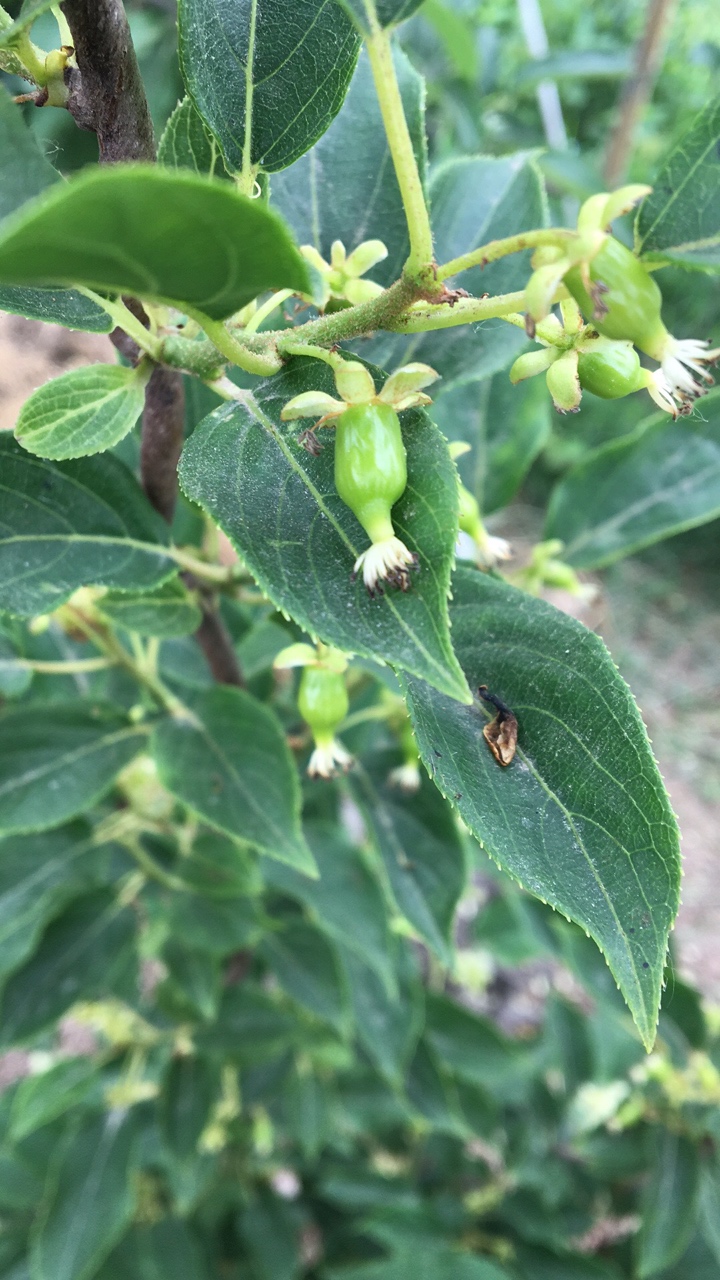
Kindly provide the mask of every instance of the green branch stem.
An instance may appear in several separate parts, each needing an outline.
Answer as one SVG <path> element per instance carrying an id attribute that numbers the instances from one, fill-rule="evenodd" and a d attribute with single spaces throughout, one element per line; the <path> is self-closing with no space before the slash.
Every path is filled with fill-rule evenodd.
<path id="1" fill-rule="evenodd" d="M 162 361 L 162 340 L 150 332 L 132 312 L 120 298 L 112 299 L 106 298 L 90 289 L 82 286 L 75 286 L 77 291 L 103 309 L 113 320 L 116 327 L 120 328 L 133 339 L 139 348 L 157 362 Z"/>
<path id="2" fill-rule="evenodd" d="M 567 241 L 578 235 L 575 231 L 563 228 L 544 228 L 519 233 L 509 237 L 492 241 L 487 244 L 449 261 L 437 268 L 437 280 L 443 281 L 460 273 L 477 266 L 483 266 L 517 252 L 546 245 L 562 247 Z"/>
<path id="3" fill-rule="evenodd" d="M 524 290 L 486 298 L 460 298 L 453 304 L 421 304 L 404 313 L 386 326 L 390 331 L 400 333 L 419 333 L 449 328 L 495 318 L 504 318 L 509 314 L 517 312 L 524 304 Z"/>
<path id="4" fill-rule="evenodd" d="M 410 240 L 410 251 L 403 273 L 410 278 L 419 280 L 428 272 L 433 260 L 433 242 L 430 220 L 422 182 L 406 118 L 393 58 L 390 33 L 380 27 L 372 6 L 368 6 L 368 16 L 373 30 L 366 40 L 366 45 L 386 134 L 405 212 Z"/>
<path id="5" fill-rule="evenodd" d="M 252 349 L 231 333 L 224 322 L 212 320 L 200 313 L 194 314 L 189 312 L 201 325 L 209 339 L 228 361 L 249 373 L 261 376 L 269 376 L 279 371 L 282 366 L 282 361 L 267 344 L 264 350 Z M 261 340 L 254 335 L 256 343 Z"/>
<path id="6" fill-rule="evenodd" d="M 18 658 L 10 660 L 10 664 L 13 668 L 17 668 L 43 674 L 73 675 L 94 672 L 116 665 L 109 657 L 99 657 L 86 659 L 53 661 L 47 660 L 34 660 Z"/>

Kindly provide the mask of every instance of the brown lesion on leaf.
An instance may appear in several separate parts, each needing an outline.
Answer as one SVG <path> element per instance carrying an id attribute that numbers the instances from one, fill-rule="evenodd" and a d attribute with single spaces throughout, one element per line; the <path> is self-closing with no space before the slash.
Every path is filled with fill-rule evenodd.
<path id="1" fill-rule="evenodd" d="M 516 751 L 518 735 L 518 722 L 513 712 L 495 695 L 490 693 L 486 685 L 482 685 L 477 689 L 481 699 L 495 707 L 498 714 L 483 728 L 483 735 L 498 763 L 505 767 L 511 763 Z"/>

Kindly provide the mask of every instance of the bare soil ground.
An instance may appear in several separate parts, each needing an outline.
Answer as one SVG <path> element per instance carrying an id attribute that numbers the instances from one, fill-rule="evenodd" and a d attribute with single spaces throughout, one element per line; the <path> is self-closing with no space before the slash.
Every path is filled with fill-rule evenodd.
<path id="1" fill-rule="evenodd" d="M 718 527 L 706 525 L 706 531 L 674 540 L 663 548 L 619 564 L 604 575 L 599 599 L 584 620 L 600 630 L 639 701 L 682 829 L 685 874 L 682 906 L 675 934 L 677 969 L 693 981 L 709 999 L 720 1004 L 720 701 L 717 696 L 720 643 L 720 616 L 717 587 L 720 577 L 720 564 L 714 572 L 697 546 L 718 544 Z M 0 429 L 12 429 L 25 398 L 47 379 L 85 363 L 115 359 L 107 337 L 76 333 L 7 315 L 0 315 Z M 517 536 L 516 522 L 521 513 L 515 507 L 512 532 Z M 572 601 L 556 601 L 565 607 Z"/>

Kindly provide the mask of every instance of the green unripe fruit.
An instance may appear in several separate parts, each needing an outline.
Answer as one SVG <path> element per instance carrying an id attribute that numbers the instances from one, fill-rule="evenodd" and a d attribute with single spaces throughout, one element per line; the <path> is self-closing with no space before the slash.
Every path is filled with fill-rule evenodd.
<path id="1" fill-rule="evenodd" d="M 473 494 L 460 482 L 459 487 L 459 528 L 475 540 L 478 536 L 478 532 L 481 527 L 481 521 L 479 505 Z"/>
<path id="2" fill-rule="evenodd" d="M 581 385 L 584 389 L 599 397 L 608 399 L 619 398 L 634 392 L 644 385 L 641 366 L 637 353 L 629 341 L 620 342 L 601 337 L 586 344 L 586 348 L 579 352 L 578 373 Z"/>
<path id="3" fill-rule="evenodd" d="M 345 718 L 348 711 L 349 701 L 343 675 L 320 667 L 307 666 L 303 669 L 298 696 L 298 707 L 303 718 L 311 729 L 316 740 L 320 742 L 332 739 L 337 728 Z"/>
<path id="4" fill-rule="evenodd" d="M 597 254 L 592 259 L 589 267 L 591 280 L 607 290 L 599 292 L 597 300 L 589 295 L 583 283 L 579 266 L 574 267 L 564 276 L 564 282 L 586 317 L 605 337 L 631 341 L 650 356 L 658 350 L 666 333 L 661 317 L 662 295 L 656 282 L 633 253 L 614 237 L 608 237 Z M 600 318 L 594 318 L 604 306 L 608 312 Z"/>
<path id="5" fill-rule="evenodd" d="M 350 406 L 337 420 L 335 448 L 335 483 L 338 494 L 357 517 L 373 543 L 393 538 L 394 532 L 390 513 L 393 505 L 402 496 L 407 484 L 406 454 L 397 413 L 391 406 L 379 403 Z"/>

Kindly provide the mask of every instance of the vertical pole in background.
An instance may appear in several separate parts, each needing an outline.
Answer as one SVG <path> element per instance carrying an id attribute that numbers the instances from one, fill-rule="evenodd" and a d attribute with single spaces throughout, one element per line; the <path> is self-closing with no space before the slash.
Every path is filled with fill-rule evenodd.
<path id="1" fill-rule="evenodd" d="M 546 140 L 552 150 L 563 151 L 568 149 L 568 139 L 558 87 L 554 80 L 546 79 L 537 84 L 536 95 Z M 517 0 L 519 18 L 528 52 L 534 61 L 546 58 L 549 52 L 549 43 L 539 0 Z M 574 197 L 564 196 L 562 202 L 563 217 L 568 226 L 573 224 L 577 214 L 578 203 Z"/>
<path id="2" fill-rule="evenodd" d="M 636 130 L 643 111 L 651 96 L 655 81 L 662 65 L 666 36 L 676 0 L 649 0 L 643 34 L 636 49 L 632 74 L 624 84 L 620 98 L 617 121 L 609 139 L 603 170 L 603 174 L 607 188 L 612 189 L 620 184 L 624 179 L 632 152 Z"/>

